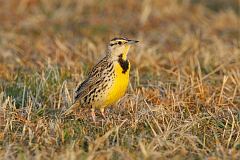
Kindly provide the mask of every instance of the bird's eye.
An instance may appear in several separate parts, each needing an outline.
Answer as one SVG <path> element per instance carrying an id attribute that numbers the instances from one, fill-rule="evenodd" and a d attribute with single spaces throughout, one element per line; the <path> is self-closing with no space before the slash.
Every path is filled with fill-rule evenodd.
<path id="1" fill-rule="evenodd" d="M 122 43 L 123 42 L 119 41 L 118 44 L 121 45 Z"/>

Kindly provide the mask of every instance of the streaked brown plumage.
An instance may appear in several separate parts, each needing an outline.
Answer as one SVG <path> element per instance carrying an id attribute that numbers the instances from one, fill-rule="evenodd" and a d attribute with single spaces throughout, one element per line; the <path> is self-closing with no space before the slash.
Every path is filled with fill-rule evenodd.
<path id="1" fill-rule="evenodd" d="M 129 77 L 130 64 L 127 58 L 127 54 L 131 44 L 137 43 L 138 41 L 131 40 L 124 38 L 114 38 L 109 43 L 106 56 L 97 64 L 93 68 L 91 72 L 88 75 L 87 79 L 80 84 L 77 88 L 75 92 L 74 102 L 72 106 L 65 112 L 67 114 L 76 108 L 81 107 L 88 107 L 92 108 L 92 115 L 95 122 L 95 116 L 94 109 L 96 108 L 100 109 L 105 118 L 104 112 L 104 108 L 114 103 L 121 98 L 124 94 L 126 90 L 128 85 Z"/>

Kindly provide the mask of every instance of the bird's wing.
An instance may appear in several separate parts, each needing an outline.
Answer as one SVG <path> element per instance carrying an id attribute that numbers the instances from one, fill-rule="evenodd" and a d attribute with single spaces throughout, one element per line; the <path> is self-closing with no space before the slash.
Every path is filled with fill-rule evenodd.
<path id="1" fill-rule="evenodd" d="M 106 57 L 105 56 L 91 71 L 88 75 L 88 78 L 79 85 L 77 87 L 75 93 L 75 101 L 76 101 L 84 97 L 88 94 L 99 85 L 99 84 L 104 78 L 103 74 L 103 70 L 107 67 L 109 62 L 108 62 Z"/>

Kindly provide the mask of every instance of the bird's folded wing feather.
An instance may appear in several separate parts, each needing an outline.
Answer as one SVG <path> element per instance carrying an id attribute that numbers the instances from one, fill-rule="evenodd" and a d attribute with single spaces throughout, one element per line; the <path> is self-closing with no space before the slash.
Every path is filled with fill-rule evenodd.
<path id="1" fill-rule="evenodd" d="M 104 78 L 104 76 L 102 76 L 104 68 L 107 66 L 108 61 L 104 58 L 95 66 L 89 74 L 87 79 L 83 82 L 76 88 L 74 101 L 76 102 L 78 100 L 84 97 L 96 87 Z"/>

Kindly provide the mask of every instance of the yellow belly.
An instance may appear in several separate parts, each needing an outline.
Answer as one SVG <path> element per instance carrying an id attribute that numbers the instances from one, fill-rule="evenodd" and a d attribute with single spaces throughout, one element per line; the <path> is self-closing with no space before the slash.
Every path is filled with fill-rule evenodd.
<path id="1" fill-rule="evenodd" d="M 107 97 L 105 102 L 105 106 L 104 107 L 111 105 L 118 101 L 125 93 L 127 89 L 129 81 L 129 77 L 130 65 L 129 63 L 129 69 L 124 73 L 122 73 L 122 69 L 123 70 L 119 64 L 117 62 L 115 65 L 115 75 L 116 75 L 112 86 L 109 90 L 108 94 L 106 95 Z"/>

